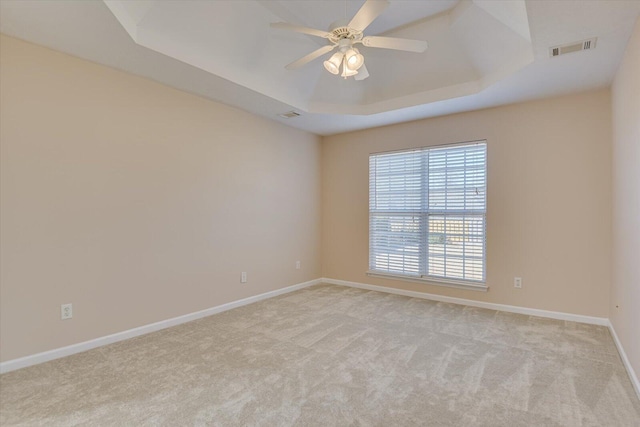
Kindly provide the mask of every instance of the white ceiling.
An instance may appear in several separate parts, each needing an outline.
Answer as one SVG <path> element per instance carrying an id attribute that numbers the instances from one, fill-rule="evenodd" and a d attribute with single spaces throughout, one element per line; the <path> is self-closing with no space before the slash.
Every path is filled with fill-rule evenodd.
<path id="1" fill-rule="evenodd" d="M 326 72 L 320 58 L 294 71 L 285 70 L 283 66 L 323 45 L 324 39 L 270 28 L 268 23 L 283 21 L 325 30 L 334 21 L 345 17 L 345 1 L 245 0 L 183 1 L 159 0 L 52 1 L 42 0 L 1 0 L 0 5 L 0 32 L 149 78 L 305 130 L 324 135 L 609 86 L 640 11 L 640 1 L 503 0 L 393 0 L 385 11 L 364 33 L 427 40 L 430 48 L 423 54 L 362 47 L 370 77 L 364 81 L 345 80 Z M 549 59 L 549 47 L 598 36 L 597 49 Z M 350 19 L 365 0 L 347 0 L 346 15 Z M 303 115 L 287 120 L 276 115 L 294 109 Z"/>

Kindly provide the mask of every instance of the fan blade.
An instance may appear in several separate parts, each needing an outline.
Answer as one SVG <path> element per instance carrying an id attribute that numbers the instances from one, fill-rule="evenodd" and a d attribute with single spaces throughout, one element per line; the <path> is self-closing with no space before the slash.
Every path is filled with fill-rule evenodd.
<path id="1" fill-rule="evenodd" d="M 306 27 L 299 26 L 283 22 L 278 22 L 276 23 L 272 23 L 269 25 L 273 28 L 288 30 L 292 31 L 311 35 L 324 38 L 328 38 L 331 34 L 325 31 L 315 29 Z"/>
<path id="2" fill-rule="evenodd" d="M 406 39 L 389 37 L 371 36 L 362 38 L 362 44 L 368 47 L 381 48 L 399 50 L 421 53 L 427 49 L 428 45 L 426 41 Z"/>
<path id="3" fill-rule="evenodd" d="M 365 65 L 363 64 L 358 71 L 358 75 L 357 73 L 354 77 L 355 80 L 360 81 L 365 79 L 370 76 L 369 75 L 368 71 Z"/>
<path id="4" fill-rule="evenodd" d="M 360 31 L 364 31 L 390 4 L 388 0 L 367 0 L 364 4 L 348 24 L 348 27 Z"/>
<path id="5" fill-rule="evenodd" d="M 287 65 L 285 68 L 290 70 L 298 68 L 327 53 L 334 49 L 337 45 L 329 45 L 322 47 L 303 57 Z"/>

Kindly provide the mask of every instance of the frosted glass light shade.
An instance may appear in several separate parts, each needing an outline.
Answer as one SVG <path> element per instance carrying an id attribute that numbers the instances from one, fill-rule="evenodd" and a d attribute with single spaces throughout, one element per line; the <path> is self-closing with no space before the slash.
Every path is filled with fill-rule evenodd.
<path id="1" fill-rule="evenodd" d="M 346 78 L 352 76 L 354 76 L 359 73 L 358 72 L 357 70 L 353 69 L 348 66 L 348 62 L 345 60 L 343 64 L 343 71 L 341 75 L 342 77 Z"/>
<path id="2" fill-rule="evenodd" d="M 344 56 L 342 52 L 335 52 L 337 53 L 333 54 L 329 60 L 324 61 L 324 66 L 326 70 L 335 75 L 339 73 L 341 62 L 342 64 L 343 56 Z"/>
<path id="3" fill-rule="evenodd" d="M 362 54 L 355 48 L 350 48 L 345 54 L 345 60 L 351 70 L 358 70 L 362 66 L 364 62 L 364 58 Z"/>

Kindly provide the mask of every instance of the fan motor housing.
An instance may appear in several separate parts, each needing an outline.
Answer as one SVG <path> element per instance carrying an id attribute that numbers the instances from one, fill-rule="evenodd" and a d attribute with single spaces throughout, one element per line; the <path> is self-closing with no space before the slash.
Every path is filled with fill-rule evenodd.
<path id="1" fill-rule="evenodd" d="M 352 40 L 358 40 L 362 38 L 362 32 L 349 27 L 348 26 L 348 21 L 344 20 L 338 20 L 331 24 L 328 30 L 331 34 L 330 40 L 336 44 L 339 40 L 347 39 Z"/>

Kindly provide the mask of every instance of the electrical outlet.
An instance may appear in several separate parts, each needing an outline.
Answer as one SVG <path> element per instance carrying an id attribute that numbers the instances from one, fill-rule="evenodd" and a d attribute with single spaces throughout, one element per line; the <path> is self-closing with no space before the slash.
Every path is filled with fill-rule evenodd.
<path id="1" fill-rule="evenodd" d="M 300 261 L 296 261 L 296 269 L 300 269 L 301 267 L 301 263 Z"/>
<path id="2" fill-rule="evenodd" d="M 70 303 L 68 304 L 62 304 L 61 307 L 61 319 L 64 320 L 70 319 L 73 317 L 73 313 L 72 304 Z"/>
<path id="3" fill-rule="evenodd" d="M 517 288 L 522 288 L 522 278 L 518 277 L 515 277 L 514 280 L 514 287 Z"/>
<path id="4" fill-rule="evenodd" d="M 247 281 L 247 272 L 242 272 L 241 275 L 241 283 L 246 283 Z"/>

